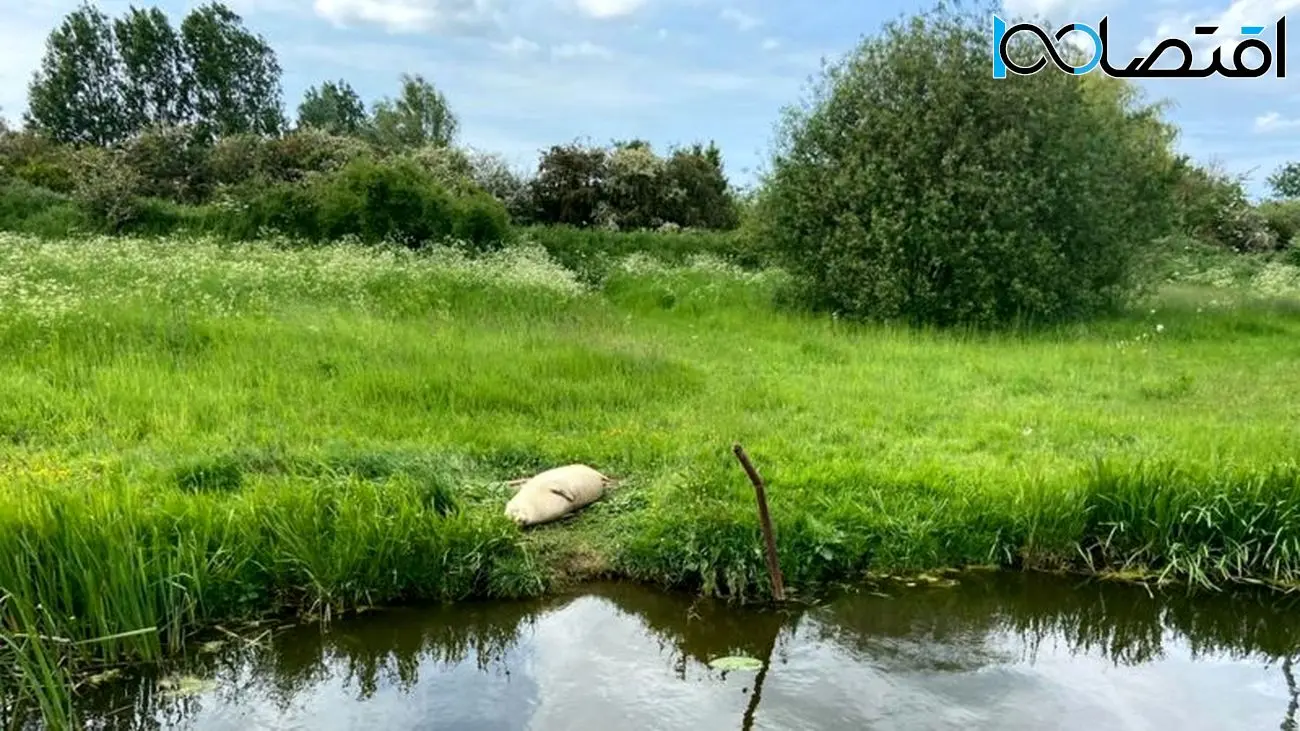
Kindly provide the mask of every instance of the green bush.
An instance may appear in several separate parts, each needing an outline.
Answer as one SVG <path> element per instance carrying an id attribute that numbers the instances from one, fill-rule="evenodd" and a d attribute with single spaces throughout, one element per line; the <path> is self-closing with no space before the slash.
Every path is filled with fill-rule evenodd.
<path id="1" fill-rule="evenodd" d="M 889 24 L 880 38 L 866 40 L 851 56 L 829 68 L 807 109 L 790 109 L 765 196 L 764 233 L 791 271 L 808 284 L 816 305 L 851 317 L 906 320 L 915 324 L 996 326 L 1018 321 L 1055 321 L 1094 315 L 1124 303 L 1139 284 L 1139 258 L 1155 238 L 1171 231 L 1169 154 L 1163 128 L 1150 111 L 1135 106 L 1123 81 L 1095 75 L 1076 77 L 1052 70 L 998 80 L 989 73 L 990 36 L 986 14 L 963 16 L 943 9 L 907 22 Z"/>
<path id="2" fill-rule="evenodd" d="M 473 179 L 473 168 L 467 153 L 454 147 L 435 145 L 426 145 L 406 152 L 401 156 L 409 160 L 428 176 L 431 180 L 444 189 L 455 194 L 471 194 L 477 192 L 479 188 Z"/>
<path id="3" fill-rule="evenodd" d="M 135 172 L 140 181 L 141 195 L 185 203 L 197 203 L 206 199 L 211 193 L 211 182 L 208 164 L 209 147 L 194 128 L 182 126 L 161 126 L 148 129 L 123 144 L 124 163 Z"/>
<path id="4" fill-rule="evenodd" d="M 214 205 L 216 222 L 213 227 L 225 236 L 238 240 L 251 240 L 270 232 L 298 238 L 315 239 L 320 238 L 318 201 L 312 190 L 300 184 L 255 179 L 224 189 L 222 196 Z"/>
<path id="5" fill-rule="evenodd" d="M 131 224 L 140 212 L 139 198 L 143 185 L 143 177 L 126 163 L 124 155 L 118 150 L 93 147 L 87 147 L 76 151 L 76 181 L 73 197 L 100 229 L 109 233 L 118 233 Z"/>
<path id="6" fill-rule="evenodd" d="M 271 161 L 268 141 L 259 135 L 249 134 L 239 134 L 221 138 L 215 142 L 209 154 L 208 164 L 211 177 L 215 184 L 223 186 L 233 186 L 258 178 L 270 177 Z"/>
<path id="7" fill-rule="evenodd" d="M 1266 201 L 1259 205 L 1257 210 L 1267 227 L 1274 235 L 1279 248 L 1284 248 L 1300 234 L 1300 199 Z"/>
<path id="8" fill-rule="evenodd" d="M 724 230 L 736 229 L 740 224 L 740 212 L 738 202 L 729 185 L 723 170 L 720 150 L 712 143 L 706 148 L 697 144 L 690 148 L 675 150 L 666 162 L 663 218 L 683 226 Z"/>
<path id="9" fill-rule="evenodd" d="M 122 233 L 140 236 L 168 236 L 182 233 L 187 234 L 223 234 L 228 222 L 221 217 L 217 209 L 210 205 L 199 205 L 179 204 L 173 201 L 157 198 L 141 198 L 136 203 L 136 215 L 131 221 L 122 227 Z"/>
<path id="10" fill-rule="evenodd" d="M 487 194 L 481 192 L 459 198 L 456 203 L 453 235 L 456 239 L 468 243 L 476 250 L 485 251 L 498 248 L 510 238 L 510 218 L 502 202 Z"/>
<path id="11" fill-rule="evenodd" d="M 395 241 L 415 249 L 429 241 L 444 239 L 453 233 L 455 220 L 454 202 L 451 196 L 434 182 L 430 176 L 409 160 L 394 158 L 381 163 L 368 160 L 355 160 L 336 173 L 319 179 L 312 188 L 317 211 L 318 235 L 331 240 L 351 235 L 368 242 Z"/>
<path id="12" fill-rule="evenodd" d="M 62 146 L 36 133 L 28 131 L 11 131 L 0 134 L 0 178 L 15 179 L 59 193 L 70 194 L 75 189 L 76 178 L 74 148 L 68 146 Z"/>
<path id="13" fill-rule="evenodd" d="M 1248 201 L 1242 178 L 1231 175 L 1215 167 L 1204 167 L 1192 164 L 1186 157 L 1178 159 L 1175 168 L 1176 182 L 1174 194 L 1178 226 L 1184 234 L 1239 252 L 1261 252 L 1275 249 L 1280 241 L 1265 215 Z"/>
<path id="14" fill-rule="evenodd" d="M 371 147 L 363 141 L 355 138 L 338 136 L 313 128 L 303 128 L 271 140 L 263 146 L 262 172 L 275 181 L 298 181 L 317 174 L 333 173 L 354 160 L 373 154 Z"/>
<path id="15" fill-rule="evenodd" d="M 530 197 L 536 209 L 538 222 L 564 225 L 587 226 L 596 222 L 599 204 L 604 200 L 604 181 L 607 175 L 607 155 L 604 149 L 585 146 L 576 142 L 566 145 L 555 145 L 541 155 L 537 174 L 530 182 Z"/>
<path id="16" fill-rule="evenodd" d="M 39 187 L 20 179 L 0 184 L 0 230 L 11 231 L 49 237 L 62 237 L 74 232 L 92 230 L 92 224 L 82 209 L 70 196 Z"/>

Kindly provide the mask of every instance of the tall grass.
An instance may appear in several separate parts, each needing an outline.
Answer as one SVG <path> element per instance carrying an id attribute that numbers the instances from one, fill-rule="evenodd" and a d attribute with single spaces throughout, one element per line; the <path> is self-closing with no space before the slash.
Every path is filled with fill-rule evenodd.
<path id="1" fill-rule="evenodd" d="M 346 245 L 317 248 L 191 240 L 84 239 L 49 242 L 0 235 L 0 586 L 4 659 L 24 663 L 0 678 L 0 694 L 61 712 L 60 673 L 164 656 L 199 626 L 284 609 L 321 615 L 384 602 L 539 594 L 559 580 L 608 573 L 742 597 L 767 591 L 750 491 L 728 447 L 742 441 L 767 480 L 783 570 L 797 594 L 863 573 L 968 564 L 1138 570 L 1205 585 L 1252 579 L 1293 587 L 1300 578 L 1300 473 L 1295 461 L 1294 398 L 1300 383 L 1300 286 L 1274 265 L 1265 295 L 1244 275 L 1231 281 L 1170 284 L 1149 306 L 1114 320 L 1032 333 L 982 335 L 857 326 L 780 309 L 785 277 L 696 254 L 619 256 L 580 276 L 535 246 L 473 259 L 448 248 L 420 253 Z M 624 480 L 619 489 L 572 521 L 522 533 L 501 515 L 508 492 L 497 482 L 567 461 L 584 461 Z"/>

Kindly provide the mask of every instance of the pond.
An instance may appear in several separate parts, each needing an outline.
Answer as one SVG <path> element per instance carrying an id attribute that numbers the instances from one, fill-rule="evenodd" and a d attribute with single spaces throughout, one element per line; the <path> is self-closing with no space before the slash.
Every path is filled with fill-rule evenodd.
<path id="1" fill-rule="evenodd" d="M 1298 696 L 1290 659 L 1300 637 L 1299 599 L 1246 591 L 1190 598 L 1178 590 L 1152 593 L 1143 587 L 1039 575 L 990 572 L 958 575 L 954 584 L 887 582 L 797 609 L 741 609 L 721 603 L 624 584 L 592 585 L 575 594 L 538 601 L 474 603 L 446 607 L 379 610 L 329 624 L 240 628 L 239 634 L 258 642 L 229 639 L 197 647 L 182 666 L 107 682 L 83 697 L 82 716 L 99 728 L 282 729 L 958 729 L 1214 729 L 1295 729 Z M 759 659 L 762 668 L 724 671 L 710 667 L 710 660 L 738 655 Z"/>

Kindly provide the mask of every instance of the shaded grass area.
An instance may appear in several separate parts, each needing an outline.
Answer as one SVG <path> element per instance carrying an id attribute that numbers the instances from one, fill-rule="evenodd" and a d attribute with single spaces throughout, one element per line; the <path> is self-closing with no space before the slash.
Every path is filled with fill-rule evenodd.
<path id="1" fill-rule="evenodd" d="M 417 254 L 341 247 L 310 249 L 93 239 L 55 244 L 6 235 L 0 243 L 0 624 L 16 669 L 0 690 L 56 719 L 66 699 L 39 692 L 77 669 L 162 656 L 197 626 L 280 610 L 329 614 L 381 603 L 537 595 L 568 581 L 614 575 L 743 598 L 767 592 L 751 490 L 729 447 L 741 441 L 767 481 L 784 574 L 798 596 L 865 574 L 974 564 L 1146 572 L 1207 585 L 1243 580 L 1294 586 L 1300 574 L 1300 473 L 1295 462 L 1300 314 L 1287 270 L 1268 269 L 1269 296 L 1252 295 L 1251 278 L 1169 285 L 1150 305 L 1113 321 L 1030 333 L 993 335 L 852 326 L 781 310 L 782 276 L 686 255 L 620 257 L 586 278 L 532 249 L 472 261 L 450 251 Z M 521 533 L 500 514 L 509 493 L 500 482 L 576 460 L 624 480 L 617 491 L 571 520 Z"/>

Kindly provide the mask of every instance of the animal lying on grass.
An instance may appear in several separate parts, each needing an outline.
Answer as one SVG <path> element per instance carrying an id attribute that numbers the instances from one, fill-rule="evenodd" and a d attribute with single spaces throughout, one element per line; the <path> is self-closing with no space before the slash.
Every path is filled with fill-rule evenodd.
<path id="1" fill-rule="evenodd" d="M 614 480 L 583 464 L 573 464 L 548 470 L 526 479 L 512 481 L 508 484 L 518 491 L 505 506 L 505 514 L 523 528 L 553 521 L 587 506 L 601 497 Z"/>

